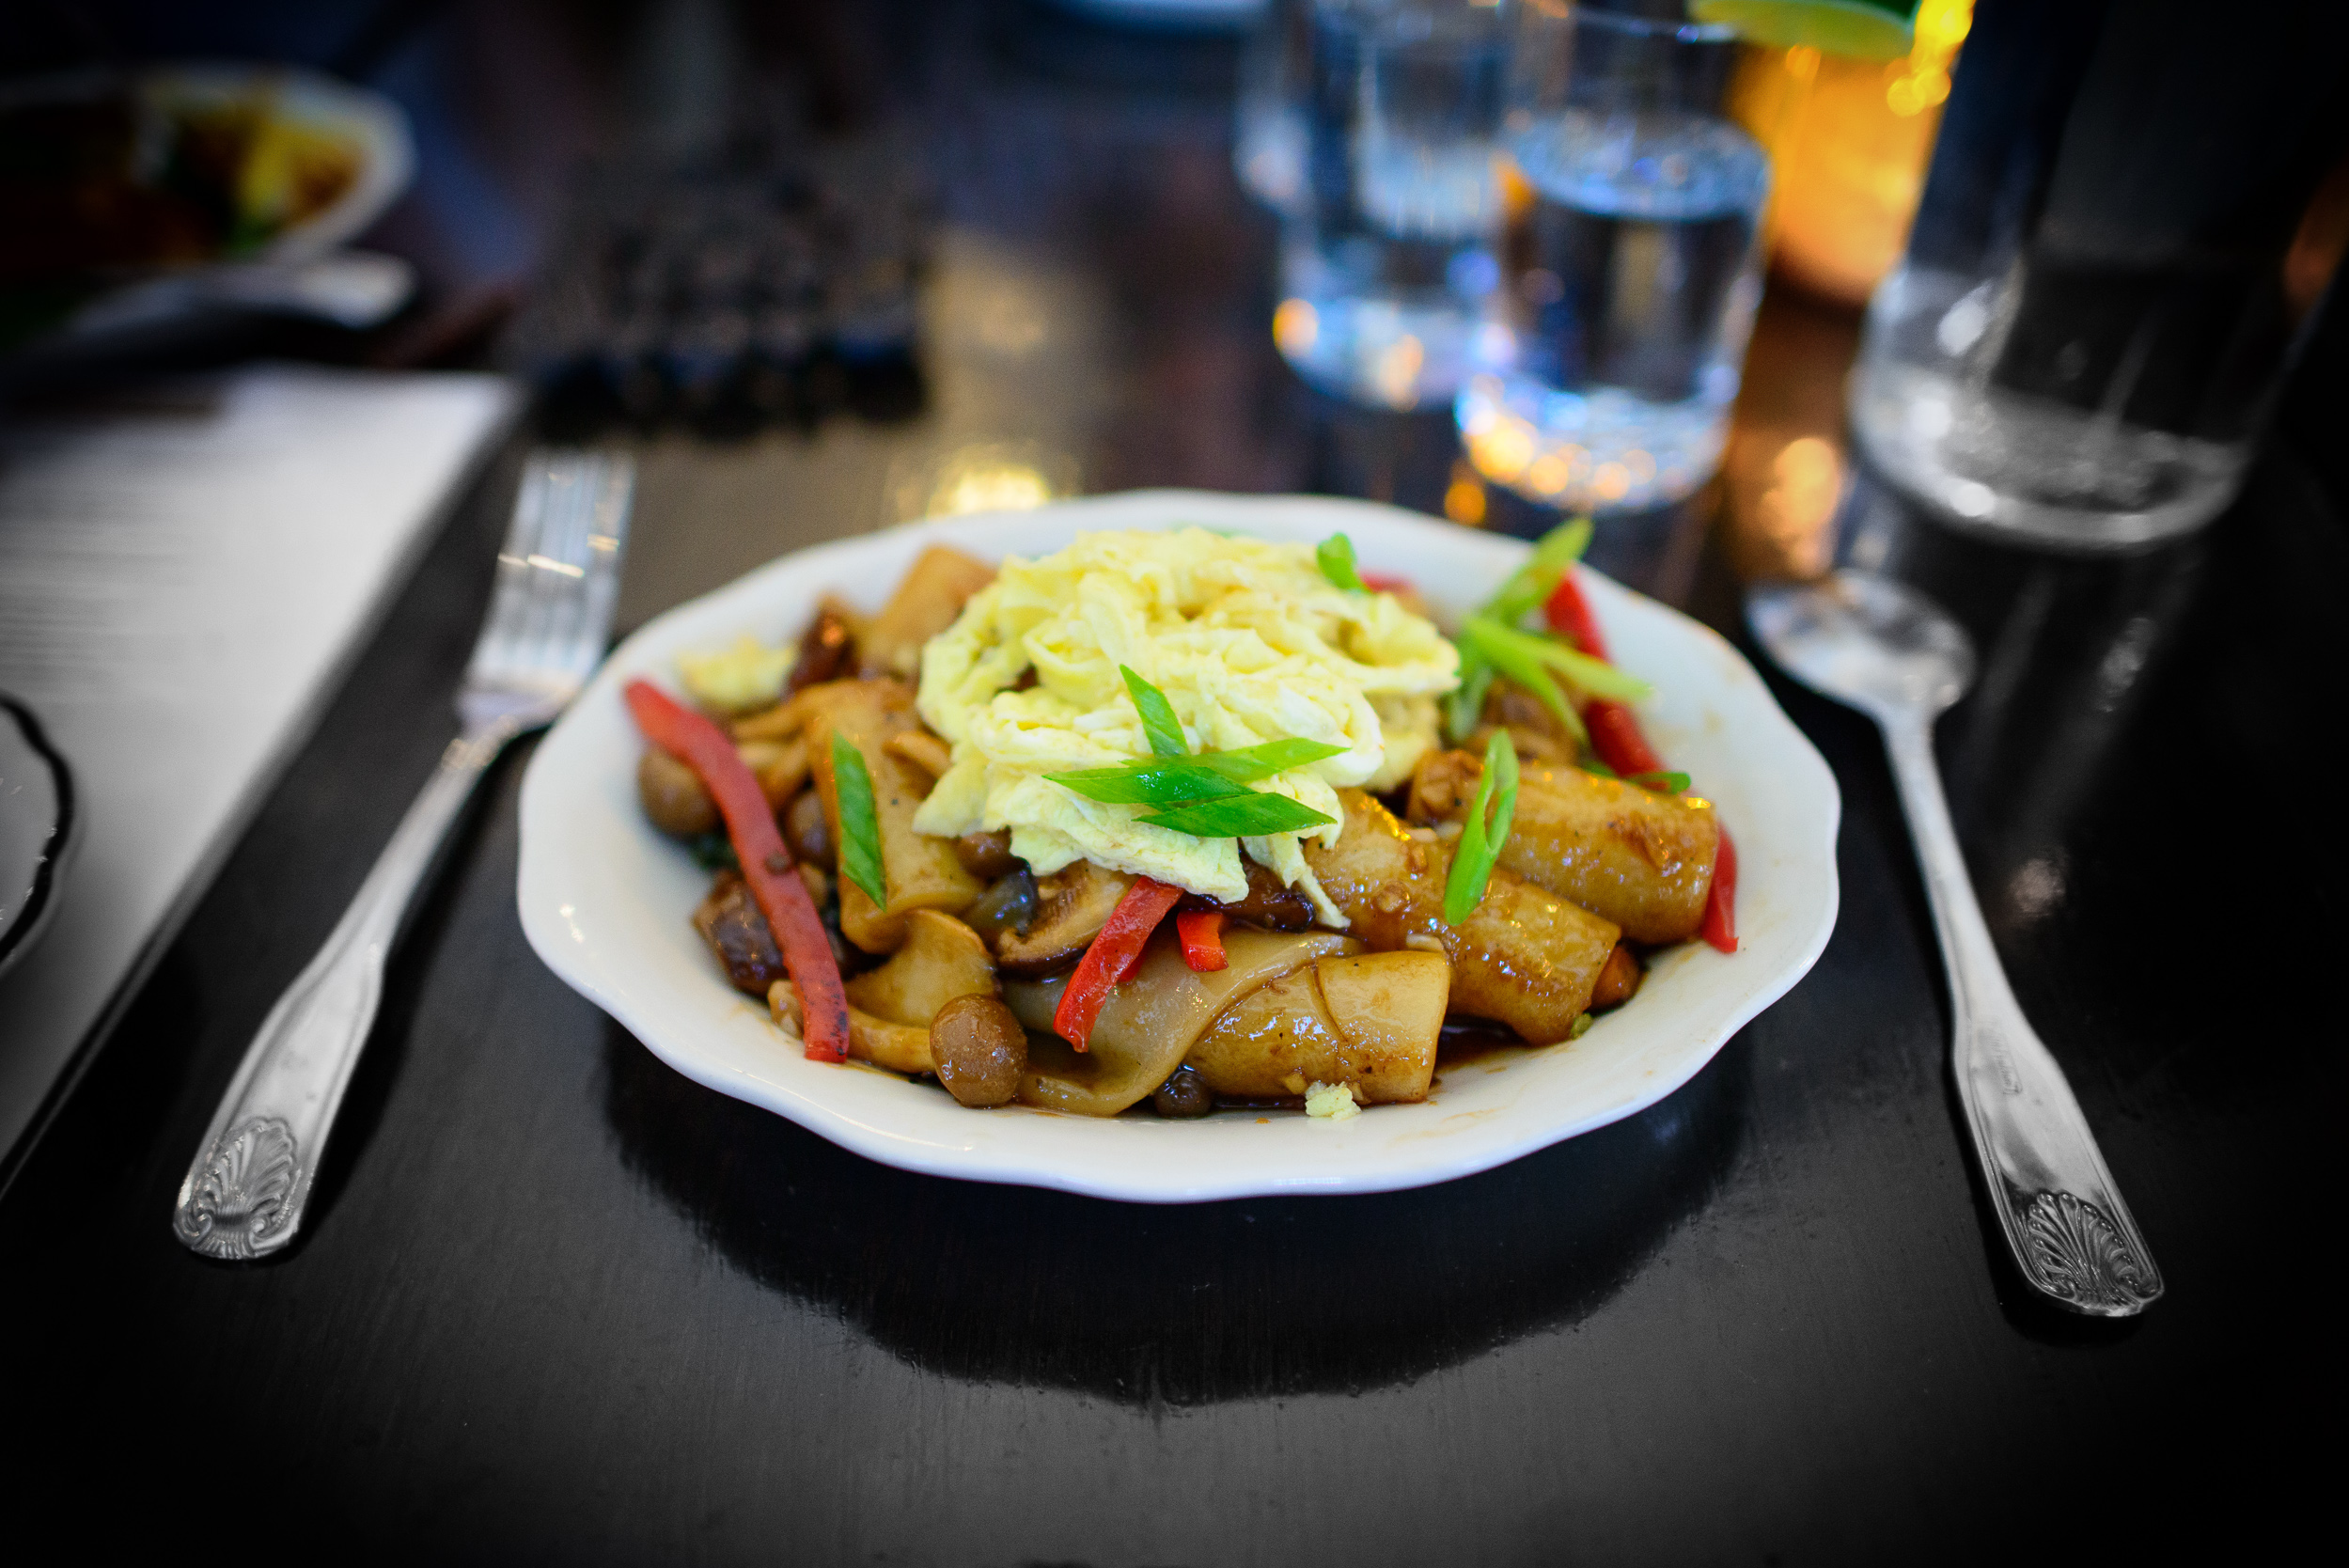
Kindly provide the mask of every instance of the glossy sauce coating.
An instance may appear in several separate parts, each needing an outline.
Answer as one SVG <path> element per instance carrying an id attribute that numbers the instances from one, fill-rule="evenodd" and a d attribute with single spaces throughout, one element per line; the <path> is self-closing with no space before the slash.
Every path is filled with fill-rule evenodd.
<path id="1" fill-rule="evenodd" d="M 1306 855 L 1323 889 L 1352 923 L 1348 932 L 1378 952 L 1439 945 L 1452 966 L 1451 1009 L 1505 1023 L 1531 1043 L 1547 1044 L 1568 1037 L 1574 1019 L 1587 1009 L 1601 969 L 1621 933 L 1616 924 L 1544 891 L 1502 868 L 1493 871 L 1482 902 L 1457 929 L 1445 923 L 1441 913 L 1451 852 L 1448 842 L 1415 838 L 1381 803 L 1357 790 L 1340 793 L 1346 815 L 1339 842 L 1329 849 L 1308 841 Z"/>
<path id="2" fill-rule="evenodd" d="M 1719 823 L 1709 802 L 1599 776 L 1578 767 L 1523 766 L 1513 822 L 1497 863 L 1502 869 L 1619 925 L 1631 940 L 1658 945 L 1688 939 L 1701 925 L 1719 842 Z M 1415 773 L 1410 808 L 1414 822 L 1457 821 L 1463 817 L 1482 773 L 1480 761 L 1463 751 L 1431 754 Z"/>

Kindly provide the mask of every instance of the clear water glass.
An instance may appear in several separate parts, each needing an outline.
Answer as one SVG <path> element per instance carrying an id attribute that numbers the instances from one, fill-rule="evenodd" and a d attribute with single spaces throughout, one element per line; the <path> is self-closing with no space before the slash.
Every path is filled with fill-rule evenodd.
<path id="1" fill-rule="evenodd" d="M 1303 212 L 1309 132 L 1308 109 L 1312 55 L 1313 0 L 1268 0 L 1243 52 L 1236 92 L 1233 134 L 1233 167 L 1241 187 L 1276 214 L 1292 218 Z"/>
<path id="2" fill-rule="evenodd" d="M 2108 7 L 2090 0 L 1981 0 L 1959 65 L 1904 261 L 1875 292 L 1849 398 L 1853 433 L 1870 464 L 1950 524 L 2012 543 L 2074 553 L 2146 548 L 2207 524 L 2236 495 L 2270 407 L 2328 279 L 2300 238 L 2310 233 L 2311 196 L 2349 133 L 2339 63 L 2349 45 L 2349 10 L 2337 0 L 2286 0 L 2223 26 L 2188 5 Z"/>
<path id="3" fill-rule="evenodd" d="M 1480 349 L 1488 300 L 1499 276 L 1491 243 L 1502 200 L 1494 154 L 1506 79 L 1507 34 L 1498 4 L 1460 0 L 1322 0 L 1312 8 L 1303 196 L 1284 228 L 1275 339 L 1282 353 L 1308 382 L 1355 402 L 1397 409 L 1441 406 L 1455 398 Z"/>
<path id="4" fill-rule="evenodd" d="M 1760 221 L 1771 185 L 1767 153 L 1722 111 L 1738 48 L 1730 29 L 1645 14 L 1535 3 L 1521 8 L 1503 146 L 1530 194 L 1507 225 L 1485 359 L 1456 400 L 1457 417 L 1470 459 L 1485 476 L 1545 505 L 1597 513 L 1653 509 L 1691 494 L 1718 465 L 1761 289 Z"/>

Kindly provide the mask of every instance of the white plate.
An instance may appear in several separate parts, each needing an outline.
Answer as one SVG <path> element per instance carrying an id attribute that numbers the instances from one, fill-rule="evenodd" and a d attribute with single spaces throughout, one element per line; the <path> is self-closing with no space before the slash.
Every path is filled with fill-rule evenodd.
<path id="1" fill-rule="evenodd" d="M 250 260 L 287 262 L 312 259 L 354 238 L 375 221 L 406 188 L 415 169 L 414 142 L 405 111 L 385 95 L 297 67 L 222 62 L 164 65 L 138 73 L 137 87 L 168 102 L 211 105 L 245 102 L 266 94 L 274 117 L 344 141 L 357 155 L 356 177 L 331 204 L 272 237 Z M 106 71 L 86 71 L 14 83 L 0 88 L 0 107 L 92 99 L 119 89 L 119 78 Z"/>
<path id="2" fill-rule="evenodd" d="M 1523 542 L 1456 529 L 1390 507 L 1325 498 L 1262 498 L 1161 490 L 1082 500 L 1030 511 L 930 521 L 786 557 L 654 620 L 623 644 L 537 750 L 522 788 L 519 908 L 530 944 L 556 973 L 622 1023 L 672 1068 L 718 1091 L 769 1108 L 858 1153 L 907 1169 L 1146 1201 L 1190 1201 L 1264 1194 L 1346 1193 L 1413 1187 L 1473 1173 L 1641 1110 L 1686 1082 L 1741 1026 L 1794 985 L 1823 949 L 1836 918 L 1839 794 L 1831 773 L 1742 657 L 1713 631 L 1590 572 L 1584 577 L 1617 661 L 1658 688 L 1642 719 L 1658 750 L 1716 803 L 1738 845 L 1740 952 L 1729 957 L 1694 943 L 1662 953 L 1636 998 L 1568 1045 L 1506 1052 L 1444 1070 L 1429 1102 L 1374 1107 L 1341 1123 L 1289 1113 L 1225 1112 L 1198 1121 L 1164 1121 L 1146 1112 L 1098 1121 L 1017 1107 L 968 1111 L 936 1088 L 861 1066 L 812 1063 L 775 1030 L 761 1007 L 729 988 L 688 922 L 707 876 L 642 818 L 633 777 L 641 744 L 620 700 L 623 682 L 640 675 L 672 686 L 675 656 L 750 634 L 771 643 L 795 636 L 826 589 L 877 608 L 923 544 L 941 539 L 986 558 L 1051 552 L 1081 529 L 1160 528 L 1188 523 L 1308 541 L 1348 531 L 1367 570 L 1408 575 L 1444 616 L 1457 616 L 1484 597 L 1527 554 Z"/>

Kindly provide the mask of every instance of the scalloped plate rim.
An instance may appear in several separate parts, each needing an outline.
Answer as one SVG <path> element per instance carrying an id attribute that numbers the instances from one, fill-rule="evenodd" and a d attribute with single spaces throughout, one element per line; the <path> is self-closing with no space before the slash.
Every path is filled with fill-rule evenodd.
<path id="1" fill-rule="evenodd" d="M 1655 707 L 1702 722 L 1659 731 L 1667 756 L 1713 744 L 1732 724 L 1771 755 L 1775 772 L 1726 766 L 1712 776 L 1740 842 L 1742 952 L 1729 958 L 1690 943 L 1663 953 L 1639 998 L 1574 1043 L 1445 1070 L 1428 1103 L 1376 1108 L 1336 1126 L 1289 1113 L 1224 1112 L 1203 1121 L 1169 1122 L 1140 1115 L 1098 1121 L 1017 1107 L 984 1113 L 963 1110 L 935 1089 L 857 1064 L 826 1067 L 790 1054 L 759 1008 L 714 973 L 686 923 L 690 896 L 664 925 L 650 909 L 692 890 L 698 874 L 634 809 L 633 745 L 618 690 L 637 672 L 665 676 L 672 653 L 750 629 L 772 640 L 798 623 L 819 591 L 897 577 L 879 569 L 940 538 L 986 553 L 1046 546 L 1079 527 L 1168 526 L 1191 521 L 1306 540 L 1348 528 L 1368 571 L 1411 571 L 1448 611 L 1497 580 L 1527 546 L 1369 501 L 1158 490 L 1084 498 L 1026 511 L 926 520 L 792 552 L 655 618 L 625 640 L 533 754 L 523 783 L 517 902 L 526 938 L 548 967 L 681 1074 L 719 1092 L 765 1107 L 853 1152 L 907 1170 L 1151 1203 L 1388 1191 L 1472 1175 L 1645 1109 L 1689 1081 L 1742 1027 L 1793 987 L 1824 950 L 1840 903 L 1835 855 L 1841 803 L 1832 773 L 1736 650 L 1711 629 L 1589 571 L 1585 581 L 1629 668 L 1677 659 L 1695 677 L 1659 694 Z M 638 925 L 634 949 L 601 929 L 612 917 Z M 1738 809 L 1757 789 L 1775 797 L 1767 813 L 1740 817 Z M 1692 1027 L 1659 1041 L 1668 1012 L 1692 1014 Z"/>

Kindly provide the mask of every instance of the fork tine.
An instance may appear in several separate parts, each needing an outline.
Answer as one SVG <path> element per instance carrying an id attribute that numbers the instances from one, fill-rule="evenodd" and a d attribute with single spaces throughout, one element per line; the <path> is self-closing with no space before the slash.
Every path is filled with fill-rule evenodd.
<path id="1" fill-rule="evenodd" d="M 600 660 L 617 587 L 617 572 L 633 488 L 634 465 L 627 459 L 583 452 L 535 454 L 517 499 L 515 521 L 500 560 L 498 589 L 468 675 L 468 686 L 567 699 Z"/>

